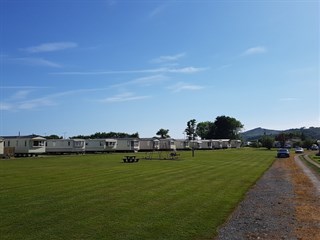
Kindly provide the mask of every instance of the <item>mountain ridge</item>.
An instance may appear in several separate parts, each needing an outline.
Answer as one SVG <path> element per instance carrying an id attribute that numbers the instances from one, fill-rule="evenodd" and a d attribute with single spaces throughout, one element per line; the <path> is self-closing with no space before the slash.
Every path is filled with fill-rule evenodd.
<path id="1" fill-rule="evenodd" d="M 275 130 L 258 127 L 256 128 L 252 129 L 244 132 L 240 134 L 243 139 L 247 141 L 252 140 L 256 140 L 260 138 L 265 135 L 270 136 L 275 136 L 281 133 L 296 133 L 303 134 L 306 138 L 315 139 L 320 139 L 320 127 L 300 128 L 295 128 L 284 130 Z"/>

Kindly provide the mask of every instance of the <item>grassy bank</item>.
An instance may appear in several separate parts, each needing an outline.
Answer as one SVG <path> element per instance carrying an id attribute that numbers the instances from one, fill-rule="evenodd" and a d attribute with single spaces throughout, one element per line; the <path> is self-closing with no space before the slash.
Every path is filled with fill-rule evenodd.
<path id="1" fill-rule="evenodd" d="M 193 159 L 190 152 L 182 152 L 179 160 L 141 160 L 137 163 L 122 163 L 122 154 L 45 157 L 0 161 L 0 235 L 2 239 L 163 239 L 204 239 L 213 237 L 218 226 L 222 224 L 248 189 L 270 165 L 274 159 L 275 152 L 260 150 L 241 150 L 197 151 Z"/>

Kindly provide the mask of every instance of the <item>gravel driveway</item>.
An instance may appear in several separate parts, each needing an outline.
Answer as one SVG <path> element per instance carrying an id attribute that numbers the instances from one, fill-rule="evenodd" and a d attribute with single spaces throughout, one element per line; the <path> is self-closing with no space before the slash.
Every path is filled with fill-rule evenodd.
<path id="1" fill-rule="evenodd" d="M 277 159 L 270 168 L 247 194 L 245 198 L 239 205 L 225 225 L 220 228 L 216 240 L 233 239 L 231 240 L 251 239 L 320 239 L 320 203 L 314 183 L 312 183 L 303 170 L 306 166 L 297 158 L 291 157 L 287 159 Z"/>

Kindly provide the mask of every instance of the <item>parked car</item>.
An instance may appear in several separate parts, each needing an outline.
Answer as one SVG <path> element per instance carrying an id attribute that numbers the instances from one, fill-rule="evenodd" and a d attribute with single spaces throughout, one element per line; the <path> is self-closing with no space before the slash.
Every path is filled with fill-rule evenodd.
<path id="1" fill-rule="evenodd" d="M 295 149 L 295 153 L 303 153 L 304 151 L 305 150 L 301 147 L 296 147 Z"/>
<path id="2" fill-rule="evenodd" d="M 290 157 L 290 154 L 288 149 L 286 149 L 282 148 L 283 149 L 279 149 L 277 152 L 277 157 L 280 158 L 285 158 Z"/>
<path id="3" fill-rule="evenodd" d="M 311 147 L 311 150 L 319 150 L 319 147 L 315 144 L 314 143 Z"/>

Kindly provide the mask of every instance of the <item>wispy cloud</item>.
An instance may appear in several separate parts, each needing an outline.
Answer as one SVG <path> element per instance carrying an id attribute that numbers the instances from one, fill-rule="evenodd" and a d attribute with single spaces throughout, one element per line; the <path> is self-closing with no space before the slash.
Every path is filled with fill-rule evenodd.
<path id="1" fill-rule="evenodd" d="M 117 4 L 117 1 L 115 0 L 107 0 L 108 7 L 109 6 L 113 6 Z"/>
<path id="2" fill-rule="evenodd" d="M 63 50 L 71 48 L 74 48 L 78 46 L 78 44 L 74 42 L 54 42 L 50 43 L 45 43 L 35 46 L 28 47 L 24 49 L 26 52 L 33 53 L 50 52 Z"/>
<path id="3" fill-rule="evenodd" d="M 145 73 L 182 73 L 187 74 L 200 72 L 205 70 L 208 68 L 203 68 L 195 67 L 189 66 L 191 67 L 171 68 L 160 68 L 152 69 L 132 70 L 112 71 L 99 71 L 79 72 L 54 72 L 50 74 L 57 75 L 98 75 L 117 74 L 126 74 Z"/>
<path id="4" fill-rule="evenodd" d="M 4 102 L 0 102 L 0 110 L 11 110 L 12 109 L 12 105 L 9 103 Z"/>
<path id="5" fill-rule="evenodd" d="M 156 84 L 163 83 L 161 82 L 167 81 L 168 77 L 163 75 L 153 75 L 151 76 L 143 77 L 139 78 L 129 81 L 126 82 L 113 85 L 110 87 L 120 87 L 132 85 L 138 85 L 147 87 L 148 86 L 152 86 Z"/>
<path id="6" fill-rule="evenodd" d="M 30 90 L 20 90 L 14 93 L 5 101 L 0 102 L 0 110 L 16 111 L 23 110 L 34 110 L 39 109 L 43 107 L 54 106 L 61 104 L 61 100 L 65 97 L 73 95 L 86 93 L 91 92 L 104 91 L 111 88 L 93 88 L 91 89 L 77 89 L 68 91 L 58 92 L 50 94 L 40 97 L 31 98 L 27 98 L 30 94 Z M 12 87 L 12 89 L 18 88 L 20 87 Z"/>
<path id="7" fill-rule="evenodd" d="M 242 54 L 242 56 L 245 56 L 259 54 L 266 53 L 267 51 L 266 47 L 262 46 L 257 46 L 255 47 L 249 48 L 245 50 Z"/>
<path id="8" fill-rule="evenodd" d="M 27 90 L 20 90 L 15 93 L 11 98 L 14 99 L 24 99 L 33 91 L 29 89 Z"/>
<path id="9" fill-rule="evenodd" d="M 180 92 L 186 90 L 190 91 L 194 91 L 204 89 L 204 87 L 199 85 L 195 85 L 182 82 L 178 82 L 178 83 L 169 87 L 168 88 L 174 92 Z"/>
<path id="10" fill-rule="evenodd" d="M 133 101 L 140 100 L 148 98 L 150 98 L 150 96 L 144 95 L 139 96 L 134 94 L 130 92 L 126 92 L 128 93 L 124 93 L 116 95 L 100 100 L 100 102 L 108 103 L 123 102 Z"/>
<path id="11" fill-rule="evenodd" d="M 158 6 L 151 11 L 148 15 L 149 18 L 153 18 L 157 16 L 164 11 L 167 6 L 168 5 L 162 5 Z"/>
<path id="12" fill-rule="evenodd" d="M 10 59 L 10 60 L 21 64 L 33 66 L 42 66 L 47 67 L 60 68 L 63 66 L 59 64 L 45 59 L 43 58 L 31 58 L 25 57 L 23 58 L 14 58 Z"/>
<path id="13" fill-rule="evenodd" d="M 173 55 L 161 56 L 157 58 L 151 60 L 152 63 L 161 63 L 174 62 L 186 56 L 186 54 L 184 53 L 178 53 L 180 54 Z"/>
<path id="14" fill-rule="evenodd" d="M 284 102 L 288 102 L 297 101 L 299 100 L 299 98 L 289 97 L 285 98 L 280 98 L 279 100 Z"/>

